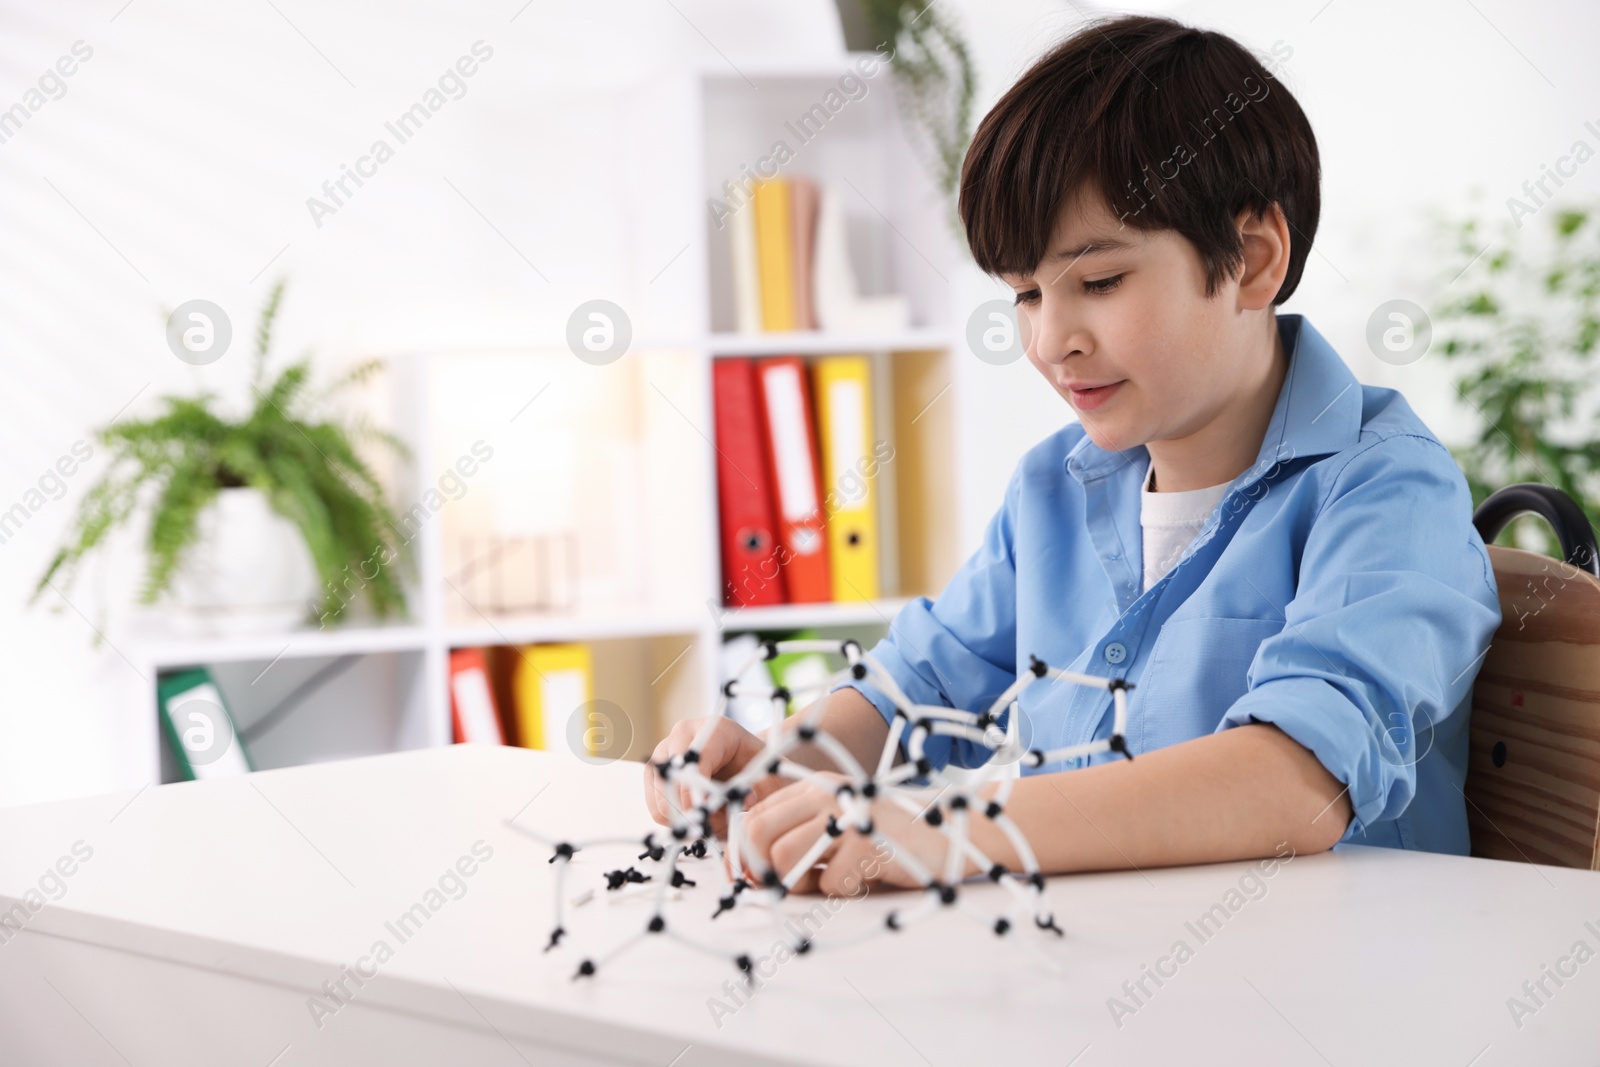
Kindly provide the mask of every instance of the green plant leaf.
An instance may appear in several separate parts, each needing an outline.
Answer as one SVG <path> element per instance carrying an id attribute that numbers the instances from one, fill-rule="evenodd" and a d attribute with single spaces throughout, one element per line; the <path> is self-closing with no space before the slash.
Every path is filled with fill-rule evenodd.
<path id="1" fill-rule="evenodd" d="M 67 534 L 35 586 L 30 603 L 59 582 L 70 583 L 81 560 L 102 547 L 111 532 L 130 521 L 143 505 L 150 511 L 140 602 L 153 604 L 168 592 L 201 534 L 204 513 L 225 486 L 249 486 L 264 494 L 273 510 L 291 520 L 305 542 L 332 608 L 324 617 L 337 619 L 355 600 L 364 599 L 378 617 L 405 612 L 404 570 L 414 562 L 398 550 L 397 520 L 381 482 L 355 443 L 370 442 L 402 455 L 408 454 L 401 439 L 359 417 L 345 420 L 313 414 L 312 406 L 374 378 L 384 367 L 380 361 L 365 360 L 313 395 L 309 356 L 292 362 L 268 382 L 266 368 L 273 328 L 286 286 L 280 279 L 269 294 L 258 321 L 250 409 L 241 421 L 218 415 L 213 394 L 161 397 L 154 417 L 124 419 L 95 431 L 110 462 L 82 499 Z"/>

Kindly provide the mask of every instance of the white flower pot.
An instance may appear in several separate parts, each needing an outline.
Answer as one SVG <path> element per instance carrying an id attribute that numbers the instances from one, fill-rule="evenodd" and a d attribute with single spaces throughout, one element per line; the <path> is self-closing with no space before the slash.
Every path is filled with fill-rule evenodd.
<path id="1" fill-rule="evenodd" d="M 198 538 L 187 554 L 172 584 L 172 622 L 181 632 L 232 636 L 289 630 L 308 619 L 310 604 L 319 592 L 318 576 L 311 556 L 296 525 L 271 509 L 264 494 L 252 488 L 225 488 L 198 518 Z"/>

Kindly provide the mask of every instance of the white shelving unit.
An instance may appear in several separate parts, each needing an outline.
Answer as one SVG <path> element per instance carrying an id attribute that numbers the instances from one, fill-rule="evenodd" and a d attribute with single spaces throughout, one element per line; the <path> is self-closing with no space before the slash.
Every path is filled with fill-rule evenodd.
<path id="1" fill-rule="evenodd" d="M 469 603 L 449 580 L 445 543 L 457 526 L 481 517 L 487 490 L 448 505 L 421 526 L 413 543 L 418 570 L 411 594 L 412 621 L 393 625 L 361 624 L 243 638 L 192 640 L 149 631 L 120 643 L 148 682 L 137 706 L 148 723 L 148 746 L 129 755 L 152 781 L 163 773 L 154 687 L 158 671 L 185 666 L 210 666 L 243 727 L 338 657 L 363 657 L 362 681 L 315 693 L 273 730 L 274 742 L 254 754 L 262 767 L 450 743 L 447 659 L 453 647 L 585 641 L 596 651 L 597 695 L 621 705 L 634 723 L 633 757 L 645 755 L 672 721 L 710 711 L 721 687 L 719 645 L 733 633 L 815 628 L 871 644 L 909 597 L 936 594 L 959 564 L 959 389 L 952 392 L 962 325 L 950 322 L 955 252 L 938 195 L 900 126 L 888 69 L 881 65 L 858 99 L 828 96 L 870 53 L 810 64 L 725 64 L 655 77 L 619 99 L 618 165 L 628 167 L 625 210 L 634 242 L 620 303 L 631 317 L 635 340 L 624 358 L 603 368 L 580 363 L 557 342 L 510 351 L 407 354 L 394 357 L 395 420 L 415 452 L 401 508 L 433 487 L 475 429 L 484 440 L 512 429 L 479 410 L 476 425 L 447 410 L 455 393 L 510 403 L 547 366 L 616 403 L 617 413 L 596 420 L 630 444 L 638 494 L 579 533 L 584 552 L 619 543 L 634 595 L 568 612 L 495 614 Z M 712 361 L 732 356 L 819 355 L 866 353 L 874 363 L 876 433 L 896 448 L 880 474 L 883 599 L 723 610 L 711 388 Z M 848 210 L 852 259 L 865 293 L 904 293 L 913 309 L 910 328 L 887 335 L 804 333 L 734 334 L 728 249 L 707 205 L 726 181 L 771 152 L 778 140 L 796 149 L 780 174 L 804 175 L 854 191 Z M 798 145 L 791 126 L 798 116 L 845 98 L 817 135 Z M 557 396 L 534 403 L 509 421 L 566 417 L 569 406 Z M 502 494 L 511 476 L 491 460 L 482 466 Z"/>

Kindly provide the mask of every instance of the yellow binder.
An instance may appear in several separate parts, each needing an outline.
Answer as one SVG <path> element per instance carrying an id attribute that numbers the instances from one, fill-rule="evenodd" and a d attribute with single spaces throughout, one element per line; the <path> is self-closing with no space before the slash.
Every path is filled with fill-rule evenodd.
<path id="1" fill-rule="evenodd" d="M 767 331 L 789 331 L 797 328 L 795 296 L 793 246 L 793 225 L 791 217 L 789 181 L 785 179 L 768 179 L 754 182 L 754 201 L 763 329 Z"/>
<path id="2" fill-rule="evenodd" d="M 869 359 L 861 354 L 824 357 L 814 362 L 814 387 L 824 482 L 824 499 L 830 510 L 826 522 L 834 601 L 877 599 L 880 594 L 879 546 L 876 480 L 878 461 L 873 448 L 872 395 Z"/>
<path id="3" fill-rule="evenodd" d="M 590 650 L 585 644 L 546 644 L 524 646 L 519 650 L 513 674 L 517 743 L 521 746 L 577 756 L 583 755 L 572 745 L 585 743 L 581 731 L 576 742 L 569 741 L 567 734 L 569 725 L 578 709 L 593 699 L 593 670 Z"/>

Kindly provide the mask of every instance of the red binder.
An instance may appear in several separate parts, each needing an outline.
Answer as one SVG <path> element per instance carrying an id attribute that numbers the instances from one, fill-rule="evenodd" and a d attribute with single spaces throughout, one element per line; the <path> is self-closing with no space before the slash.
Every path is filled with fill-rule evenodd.
<path id="1" fill-rule="evenodd" d="M 486 655 L 480 647 L 451 650 L 449 666 L 454 742 L 504 744 L 505 740 L 489 678 Z"/>
<path id="2" fill-rule="evenodd" d="M 758 366 L 772 465 L 778 535 L 788 598 L 792 602 L 831 601 L 832 586 L 828 552 L 824 532 L 826 515 L 822 498 L 818 442 L 805 362 L 797 356 L 763 359 Z"/>
<path id="3" fill-rule="evenodd" d="M 734 607 L 779 604 L 785 600 L 785 576 L 778 562 L 777 538 L 764 412 L 753 361 L 742 357 L 713 360 L 713 381 L 719 510 L 722 544 L 723 604 Z"/>

